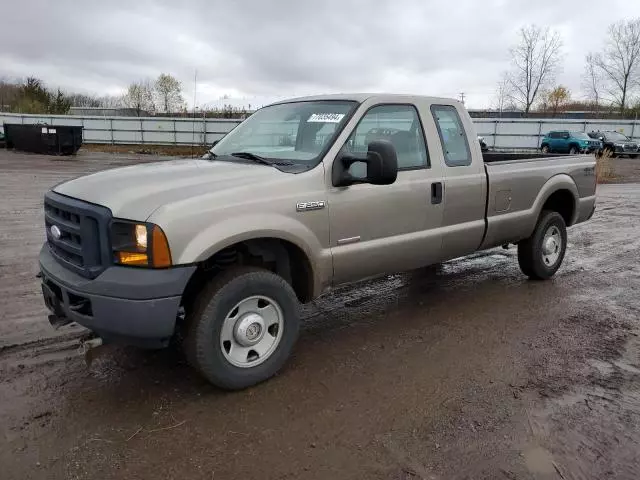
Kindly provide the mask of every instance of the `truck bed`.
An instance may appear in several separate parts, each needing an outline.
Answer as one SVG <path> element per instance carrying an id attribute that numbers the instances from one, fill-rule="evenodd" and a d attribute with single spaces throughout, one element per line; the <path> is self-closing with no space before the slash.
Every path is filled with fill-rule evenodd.
<path id="1" fill-rule="evenodd" d="M 586 220 L 591 213 L 595 198 L 595 157 L 591 155 L 553 155 L 537 153 L 485 153 L 484 158 L 488 189 L 486 214 L 487 228 L 482 248 L 487 248 L 507 243 L 513 243 L 529 237 L 535 226 L 542 204 L 547 198 L 547 191 L 551 192 L 559 190 L 564 192 L 556 198 L 560 204 L 555 206 L 559 212 L 567 211 L 566 225 Z"/>

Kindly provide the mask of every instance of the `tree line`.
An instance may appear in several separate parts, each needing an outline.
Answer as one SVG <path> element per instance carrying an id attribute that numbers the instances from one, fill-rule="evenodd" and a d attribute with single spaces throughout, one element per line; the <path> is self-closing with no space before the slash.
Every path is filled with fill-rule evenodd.
<path id="1" fill-rule="evenodd" d="M 186 112 L 186 104 L 182 95 L 182 84 L 172 75 L 161 73 L 155 81 L 143 80 L 131 83 L 123 96 L 99 96 L 76 93 L 66 93 L 61 90 L 48 88 L 43 81 L 35 77 L 29 77 L 22 81 L 0 80 L 0 110 L 19 113 L 44 114 L 68 114 L 71 107 L 78 107 L 129 108 L 134 110 L 137 116 L 159 113 L 169 114 Z"/>
<path id="2" fill-rule="evenodd" d="M 14 83 L 0 80 L 0 110 L 17 111 L 27 113 L 36 113 L 67 114 L 71 105 L 71 100 L 60 89 L 54 90 L 47 88 L 42 81 L 34 77 L 30 77 L 19 83 Z"/>
<path id="3" fill-rule="evenodd" d="M 520 29 L 519 40 L 510 50 L 510 67 L 503 75 L 497 87 L 495 105 L 498 110 L 522 110 L 526 114 L 533 110 L 548 112 L 555 114 L 570 107 L 574 109 L 590 109 L 597 112 L 614 111 L 624 114 L 640 111 L 640 19 L 615 22 L 608 27 L 606 38 L 600 51 L 586 53 L 582 87 L 586 99 L 581 101 L 572 100 L 570 90 L 564 86 L 556 84 L 557 74 L 561 71 L 563 57 L 562 38 L 558 32 L 533 25 Z"/>

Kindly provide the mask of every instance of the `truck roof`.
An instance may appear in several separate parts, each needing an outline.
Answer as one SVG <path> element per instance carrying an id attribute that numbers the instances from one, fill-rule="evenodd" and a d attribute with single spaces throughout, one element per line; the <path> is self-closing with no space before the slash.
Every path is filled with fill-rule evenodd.
<path id="1" fill-rule="evenodd" d="M 343 93 L 341 94 L 331 94 L 308 96 L 293 98 L 275 102 L 272 105 L 279 104 L 304 101 L 340 100 L 347 101 L 354 101 L 360 103 L 368 100 L 372 100 L 376 103 L 414 103 L 418 101 L 427 101 L 431 103 L 436 103 L 440 102 L 448 104 L 461 104 L 456 100 L 448 98 L 419 95 L 405 94 L 373 93 Z"/>

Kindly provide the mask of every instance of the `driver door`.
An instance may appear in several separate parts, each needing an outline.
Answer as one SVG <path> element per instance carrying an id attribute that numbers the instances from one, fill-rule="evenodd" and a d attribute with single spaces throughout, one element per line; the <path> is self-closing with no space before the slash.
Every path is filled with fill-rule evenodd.
<path id="1" fill-rule="evenodd" d="M 441 236 L 440 229 L 443 214 L 442 193 L 442 176 L 439 168 L 433 168 L 430 164 L 422 123 L 417 110 L 413 105 L 384 104 L 369 108 L 342 148 L 352 154 L 366 154 L 368 143 L 374 140 L 385 139 L 391 141 L 396 150 L 399 169 L 397 179 L 392 185 L 355 184 L 348 187 L 329 187 L 328 197 L 330 232 L 330 240 L 334 269 L 334 283 L 344 283 L 375 275 L 408 270 L 439 261 L 441 253 Z M 352 173 L 358 176 L 366 176 L 365 164 L 357 163 L 352 166 Z"/>

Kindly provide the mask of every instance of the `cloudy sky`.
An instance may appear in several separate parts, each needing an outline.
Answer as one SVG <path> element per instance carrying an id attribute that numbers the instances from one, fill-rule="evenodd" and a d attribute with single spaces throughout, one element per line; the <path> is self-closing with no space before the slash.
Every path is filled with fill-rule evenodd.
<path id="1" fill-rule="evenodd" d="M 509 64 L 508 48 L 517 38 L 519 28 L 532 23 L 558 30 L 563 40 L 563 66 L 557 81 L 569 87 L 575 97 L 579 98 L 585 53 L 600 49 L 609 23 L 640 16 L 640 1 L 636 0 L 355 0 L 126 0 L 21 0 L 2 0 L 3 21 L 0 27 L 0 78 L 39 77 L 50 85 L 69 90 L 103 95 L 121 93 L 132 80 L 156 77 L 160 72 L 171 73 L 182 81 L 187 102 L 193 104 L 194 74 L 197 70 L 197 105 L 220 105 L 222 96 L 230 96 L 234 103 L 259 105 L 279 98 L 309 94 L 354 91 L 380 91 L 414 93 L 454 97 L 465 91 L 468 107 L 490 107 L 498 79 Z"/>

